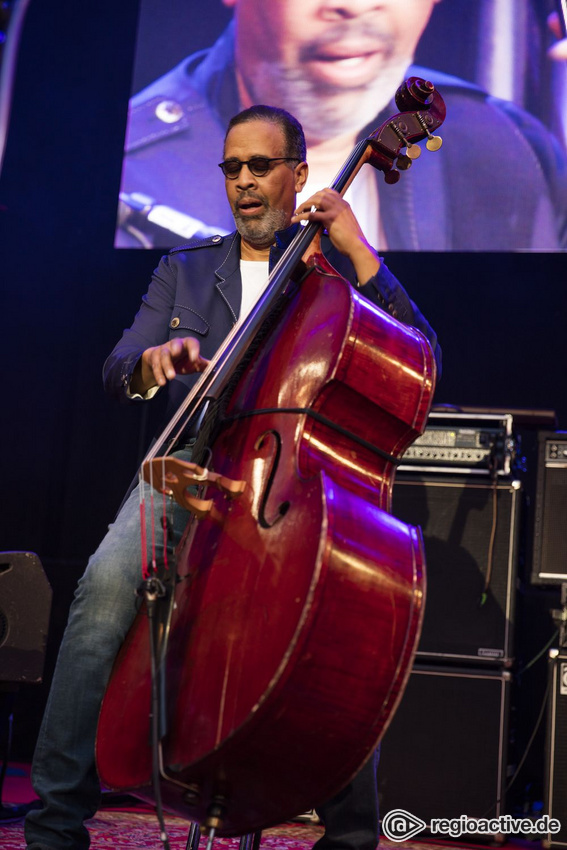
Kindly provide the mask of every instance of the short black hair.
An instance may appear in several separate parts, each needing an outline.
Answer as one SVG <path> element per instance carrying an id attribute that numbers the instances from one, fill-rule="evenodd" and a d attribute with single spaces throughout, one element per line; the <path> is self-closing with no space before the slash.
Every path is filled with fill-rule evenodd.
<path id="1" fill-rule="evenodd" d="M 306 143 L 302 126 L 298 120 L 288 112 L 281 108 L 263 105 L 255 105 L 242 111 L 233 117 L 229 122 L 225 136 L 225 141 L 231 129 L 235 126 L 257 120 L 269 121 L 280 126 L 284 135 L 286 146 L 285 154 L 290 157 L 297 158 L 301 161 L 306 160 Z"/>

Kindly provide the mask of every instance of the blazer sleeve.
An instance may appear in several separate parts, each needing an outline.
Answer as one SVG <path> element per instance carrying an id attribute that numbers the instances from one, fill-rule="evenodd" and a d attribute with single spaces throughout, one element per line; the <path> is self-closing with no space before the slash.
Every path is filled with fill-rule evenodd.
<path id="1" fill-rule="evenodd" d="M 129 393 L 129 387 L 134 369 L 141 355 L 146 348 L 164 343 L 169 339 L 169 324 L 175 303 L 176 285 L 175 270 L 168 256 L 164 256 L 153 274 L 147 293 L 143 296 L 140 308 L 131 327 L 124 330 L 122 336 L 105 362 L 103 368 L 103 381 L 105 390 L 112 396 L 123 402 L 137 401 L 141 400 L 141 396 L 132 397 Z"/>

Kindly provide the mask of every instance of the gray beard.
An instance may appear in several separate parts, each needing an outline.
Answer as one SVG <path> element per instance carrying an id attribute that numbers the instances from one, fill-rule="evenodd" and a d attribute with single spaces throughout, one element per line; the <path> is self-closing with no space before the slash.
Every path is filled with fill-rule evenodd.
<path id="1" fill-rule="evenodd" d="M 324 86 L 320 81 L 313 81 L 303 77 L 301 68 L 289 68 L 278 62 L 265 62 L 256 66 L 251 76 L 245 80 L 253 102 L 278 104 L 300 120 L 309 144 L 347 134 L 358 135 L 390 102 L 403 79 L 411 59 L 400 60 L 390 60 L 378 77 L 365 86 L 350 90 Z"/>
<path id="2" fill-rule="evenodd" d="M 238 209 L 233 210 L 233 215 L 237 229 L 243 239 L 256 248 L 264 248 L 273 244 L 276 231 L 284 229 L 289 225 L 289 216 L 284 210 L 271 208 L 267 208 L 256 218 L 245 217 L 241 215 Z"/>

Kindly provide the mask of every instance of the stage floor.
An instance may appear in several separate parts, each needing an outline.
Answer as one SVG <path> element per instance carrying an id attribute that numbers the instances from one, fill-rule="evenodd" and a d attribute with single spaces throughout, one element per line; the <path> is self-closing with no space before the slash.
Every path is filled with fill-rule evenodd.
<path id="1" fill-rule="evenodd" d="M 91 839 L 91 850 L 150 850 L 163 848 L 154 810 L 149 806 L 125 795 L 121 796 L 105 795 L 103 806 L 95 818 L 88 822 Z M 323 833 L 323 826 L 310 822 L 292 822 L 262 832 L 261 850 L 311 850 L 312 846 Z M 2 794 L 3 812 L 5 819 L 12 811 L 11 806 L 25 806 L 36 799 L 29 779 L 29 764 L 9 764 Z M 381 837 L 380 847 L 386 850 L 462 850 L 462 848 L 479 850 L 480 844 L 420 839 L 419 835 L 413 840 L 396 843 Z M 0 849 L 5 850 L 24 850 L 23 818 L 0 820 Z M 190 822 L 179 817 L 167 815 L 165 820 L 171 850 L 185 850 Z M 540 847 L 540 843 L 518 840 L 510 840 L 498 846 L 503 850 L 526 850 Z M 238 850 L 239 839 L 216 839 L 213 846 L 219 850 Z M 201 848 L 205 849 L 205 839 L 201 840 Z"/>

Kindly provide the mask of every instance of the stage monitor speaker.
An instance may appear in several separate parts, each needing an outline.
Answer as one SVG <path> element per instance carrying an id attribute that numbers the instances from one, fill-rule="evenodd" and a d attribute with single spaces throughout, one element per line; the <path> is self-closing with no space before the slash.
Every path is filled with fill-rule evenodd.
<path id="1" fill-rule="evenodd" d="M 0 682 L 35 683 L 42 680 L 51 606 L 52 592 L 38 556 L 29 552 L 0 552 Z"/>
<path id="2" fill-rule="evenodd" d="M 406 522 L 421 526 L 424 537 L 427 573 L 427 590 L 423 628 L 418 650 L 418 658 L 425 659 L 510 666 L 514 654 L 513 640 L 518 552 L 518 536 L 521 487 L 518 481 L 479 482 L 470 478 L 408 477 L 399 475 L 393 490 L 393 514 Z"/>
<path id="3" fill-rule="evenodd" d="M 553 584 L 567 582 L 567 432 L 540 432 L 538 447 L 537 480 L 534 517 L 533 540 L 532 581 L 537 584 Z"/>
<path id="4" fill-rule="evenodd" d="M 505 812 L 504 793 L 506 778 L 509 706 L 511 679 L 510 671 L 425 666 L 420 664 L 414 667 L 400 705 L 382 742 L 378 772 L 378 782 L 381 818 L 393 809 L 403 809 L 428 823 L 434 818 L 481 817 L 497 817 Z"/>
<path id="5" fill-rule="evenodd" d="M 554 649 L 549 652 L 549 690 L 546 750 L 545 789 L 545 811 L 552 818 L 559 819 L 562 829 L 554 835 L 549 834 L 544 841 L 545 846 L 550 847 L 567 848 L 567 649 L 558 650 Z"/>

